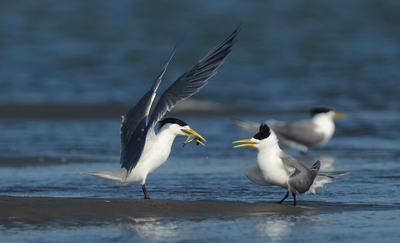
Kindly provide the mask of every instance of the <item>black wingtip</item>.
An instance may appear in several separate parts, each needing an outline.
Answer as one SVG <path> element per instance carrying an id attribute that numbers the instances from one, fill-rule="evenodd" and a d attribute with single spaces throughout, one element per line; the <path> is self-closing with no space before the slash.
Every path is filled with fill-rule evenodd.
<path id="1" fill-rule="evenodd" d="M 319 170 L 320 168 L 320 162 L 318 159 L 311 168 L 312 169 L 314 169 Z"/>
<path id="2" fill-rule="evenodd" d="M 151 127 L 179 102 L 191 96 L 199 91 L 202 87 L 206 85 L 211 77 L 216 74 L 216 70 L 221 66 L 224 61 L 224 59 L 230 52 L 238 33 L 236 29 L 232 34 L 204 57 L 195 65 L 183 74 L 162 94 L 153 111 L 153 113 L 148 121 L 148 127 Z"/>
<path id="3" fill-rule="evenodd" d="M 215 63 L 216 59 L 223 60 L 231 51 L 231 47 L 237 42 L 236 38 L 240 31 L 240 24 L 229 36 L 211 51 L 203 58 L 199 61 L 199 65 L 200 64 L 204 62 L 208 63 L 207 62 L 206 60 L 211 61 Z M 216 55 L 220 56 L 218 57 L 220 58 L 212 58 Z M 216 66 L 219 67 L 222 63 Z"/>
<path id="4" fill-rule="evenodd" d="M 242 23 L 241 21 L 238 26 L 235 31 L 235 32 L 239 33 L 241 31 L 241 27 Z"/>

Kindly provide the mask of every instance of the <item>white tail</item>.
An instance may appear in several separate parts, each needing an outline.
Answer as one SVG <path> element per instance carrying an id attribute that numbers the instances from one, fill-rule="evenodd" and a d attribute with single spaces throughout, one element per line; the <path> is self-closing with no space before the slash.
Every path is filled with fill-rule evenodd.
<path id="1" fill-rule="evenodd" d="M 85 172 L 77 172 L 80 174 L 90 175 L 106 179 L 111 181 L 119 185 L 123 186 L 129 184 L 126 180 L 127 176 L 127 172 L 126 168 L 122 168 L 116 171 L 95 172 L 83 173 Z"/>
<path id="2" fill-rule="evenodd" d="M 325 190 L 325 184 L 331 183 L 333 182 L 332 180 L 343 176 L 348 174 L 349 173 L 341 172 L 327 172 L 325 173 L 318 173 L 313 183 L 310 188 L 306 194 L 311 193 L 316 194 L 315 190 L 319 188 L 324 188 Z"/>

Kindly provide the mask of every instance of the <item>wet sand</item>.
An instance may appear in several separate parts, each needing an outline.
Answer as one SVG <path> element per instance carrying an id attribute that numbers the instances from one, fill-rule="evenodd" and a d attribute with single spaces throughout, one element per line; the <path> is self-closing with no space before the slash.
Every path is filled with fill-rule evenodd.
<path id="1" fill-rule="evenodd" d="M 363 210 L 382 210 L 399 209 L 399 207 L 376 205 L 350 205 L 334 203 L 319 202 L 309 201 L 299 202 L 300 206 L 295 207 L 289 204 L 279 205 L 280 204 L 261 202 L 251 203 L 236 201 L 214 201 L 210 200 L 190 201 L 154 199 L 149 200 L 137 199 L 108 199 L 70 198 L 28 197 L 0 196 L 0 220 L 2 225 L 19 224 L 50 224 L 53 222 L 62 222 L 67 225 L 70 222 L 85 224 L 89 224 L 92 222 L 114 222 L 118 220 L 131 220 L 147 218 L 152 219 L 183 218 L 214 217 L 239 216 L 271 216 L 294 215 L 314 215 L 319 213 L 352 211 Z"/>
<path id="2" fill-rule="evenodd" d="M 130 105 L 120 104 L 99 104 L 95 105 L 71 104 L 0 104 L 0 119 L 75 119 L 98 118 L 119 118 L 123 115 L 125 115 L 134 104 Z M 200 102 L 190 99 L 183 101 L 168 114 L 173 115 L 199 116 L 200 115 L 224 115 L 247 114 L 266 114 L 268 113 L 258 110 L 243 110 L 234 108 L 224 107 L 214 104 L 209 104 L 205 102 Z"/>
<path id="3" fill-rule="evenodd" d="M 61 157 L 56 158 L 54 157 L 22 157 L 18 158 L 12 157 L 0 157 L 0 167 L 14 167 L 33 166 L 58 165 L 70 163 L 92 162 L 94 160 L 86 159 L 74 158 L 73 160 L 69 160 L 65 158 Z M 105 162 L 109 162 L 109 160 L 104 160 L 104 161 L 96 159 L 98 160 L 94 161 L 98 163 Z"/>

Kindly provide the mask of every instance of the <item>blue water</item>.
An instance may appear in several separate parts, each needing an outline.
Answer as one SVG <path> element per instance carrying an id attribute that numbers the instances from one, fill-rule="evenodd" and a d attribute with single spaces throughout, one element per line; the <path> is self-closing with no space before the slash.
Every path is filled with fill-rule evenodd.
<path id="1" fill-rule="evenodd" d="M 101 242 L 124 241 L 135 242 L 139 241 L 150 242 L 208 242 L 212 241 L 255 242 L 289 242 L 293 241 L 300 242 L 306 242 L 311 240 L 317 242 L 346 242 L 363 241 L 370 242 L 379 241 L 386 242 L 387 235 L 398 235 L 392 227 L 386 227 L 400 216 L 398 212 L 383 212 L 376 214 L 376 212 L 355 212 L 344 215 L 340 214 L 334 214 L 318 216 L 288 216 L 264 218 L 260 217 L 234 218 L 217 218 L 182 220 L 173 220 L 139 219 L 134 222 L 122 222 L 115 225 L 63 227 L 65 228 L 51 227 L 37 230 L 19 229 L 10 229 L 3 237 L 8 242 L 19 242 L 23 241 L 36 242 L 53 242 L 52 238 L 56 237 L 58 242 L 70 241 L 92 241 Z M 351 224 L 349 228 L 343 227 L 343 218 Z M 354 234 L 355 230 L 363 233 Z"/>
<path id="2" fill-rule="evenodd" d="M 328 144 L 304 156 L 293 150 L 284 148 L 308 166 L 320 158 L 323 171 L 352 171 L 315 195 L 298 196 L 299 204 L 303 201 L 315 201 L 361 205 L 375 204 L 389 206 L 390 210 L 375 210 L 367 207 L 356 211 L 275 217 L 242 217 L 187 219 L 141 219 L 85 225 L 68 225 L 57 223 L 46 225 L 24 225 L 14 228 L 1 227 L 0 239 L 9 242 L 50 242 L 56 236 L 59 242 L 82 241 L 199 241 L 277 241 L 281 242 L 340 241 L 390 242 L 399 239 L 400 133 L 400 14 L 400 3 L 396 1 L 231 1 L 227 3 L 206 0 L 198 1 L 51 1 L 4 1 L 0 3 L 0 103 L 81 104 L 135 104 L 149 88 L 181 35 L 185 33 L 184 41 L 170 65 L 159 91 L 163 90 L 241 24 L 242 30 L 232 52 L 207 86 L 194 96 L 194 104 L 206 109 L 206 105 L 239 109 L 243 111 L 263 110 L 263 115 L 235 114 L 234 117 L 260 122 L 269 119 L 289 121 L 308 118 L 308 110 L 315 105 L 325 105 L 347 115 L 347 119 L 336 122 L 337 129 L 333 138 Z M 18 196 L 74 197 L 96 198 L 142 198 L 139 185 L 120 187 L 102 179 L 75 174 L 69 171 L 99 171 L 119 169 L 119 133 L 120 117 L 103 119 L 0 119 L 0 159 L 16 159 L 31 162 L 18 166 L 7 163 L 0 168 L 0 194 Z M 278 201 L 286 192 L 278 187 L 258 187 L 245 177 L 244 170 L 255 163 L 256 151 L 250 148 L 232 149 L 232 141 L 253 136 L 231 125 L 232 115 L 211 115 L 205 116 L 179 116 L 208 140 L 207 147 L 190 144 L 182 148 L 183 137 L 177 138 L 167 163 L 148 176 L 146 186 L 151 197 L 157 199 L 203 200 Z"/>
<path id="3" fill-rule="evenodd" d="M 211 1 L 192 1 L 184 3 L 180 1 L 157 2 L 137 1 L 120 1 L 116 3 L 105 1 L 76 1 L 60 2 L 39 0 L 35 1 L 3 2 L 0 11 L 0 29 L 2 37 L 0 43 L 0 102 L 112 103 L 132 103 L 147 90 L 162 67 L 180 36 L 186 32 L 185 38 L 165 77 L 164 88 L 195 63 L 236 28 L 241 23 L 242 29 L 238 42 L 219 73 L 195 98 L 243 107 L 258 107 L 295 110 L 320 104 L 357 109 L 399 109 L 399 92 L 398 85 L 400 53 L 399 3 L 395 1 L 284 1 L 246 1 L 232 1 L 228 4 Z"/>

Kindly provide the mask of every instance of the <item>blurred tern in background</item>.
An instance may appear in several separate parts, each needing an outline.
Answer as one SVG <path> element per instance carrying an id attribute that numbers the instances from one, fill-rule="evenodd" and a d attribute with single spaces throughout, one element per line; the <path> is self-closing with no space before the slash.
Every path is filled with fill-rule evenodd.
<path id="1" fill-rule="evenodd" d="M 303 153 L 307 153 L 308 148 L 316 148 L 325 144 L 330 140 L 334 133 L 335 129 L 334 119 L 340 119 L 345 118 L 345 115 L 336 112 L 328 108 L 318 107 L 320 108 L 315 108 L 311 111 L 312 119 L 310 120 L 304 120 L 291 122 L 287 123 L 274 120 L 269 120 L 265 122 L 274 132 L 280 142 L 289 147 L 294 149 L 299 150 Z M 234 119 L 233 123 L 237 126 L 246 131 L 255 133 L 258 131 L 259 123 Z"/>

